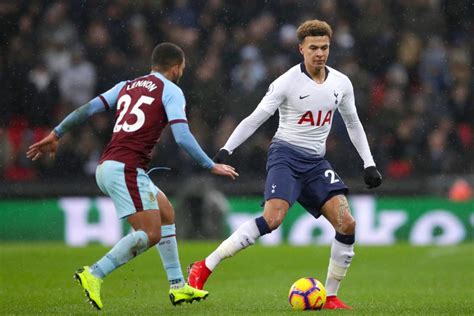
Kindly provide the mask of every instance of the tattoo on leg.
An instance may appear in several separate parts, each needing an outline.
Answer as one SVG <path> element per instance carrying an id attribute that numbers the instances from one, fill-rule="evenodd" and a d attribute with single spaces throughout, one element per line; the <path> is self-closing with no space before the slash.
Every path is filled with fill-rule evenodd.
<path id="1" fill-rule="evenodd" d="M 342 229 L 343 225 L 344 215 L 345 211 L 349 209 L 348 203 L 346 198 L 343 196 L 338 196 L 339 204 L 338 214 L 337 219 L 337 230 L 342 233 L 343 233 Z"/>

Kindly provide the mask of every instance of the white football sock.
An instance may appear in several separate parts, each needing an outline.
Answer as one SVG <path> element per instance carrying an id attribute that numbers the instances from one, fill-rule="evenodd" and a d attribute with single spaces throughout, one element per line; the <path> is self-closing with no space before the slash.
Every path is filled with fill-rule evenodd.
<path id="1" fill-rule="evenodd" d="M 220 262 L 220 261 L 226 258 L 230 257 L 234 255 L 241 250 L 249 246 L 254 244 L 257 238 L 260 237 L 260 233 L 256 223 L 255 219 L 251 219 L 243 224 L 229 237 L 220 244 L 217 249 L 208 256 L 205 261 L 206 265 L 212 272 Z"/>
<path id="2" fill-rule="evenodd" d="M 332 296 L 337 295 L 340 283 L 344 278 L 346 274 L 351 262 L 354 255 L 354 244 L 349 245 L 340 242 L 336 240 L 333 240 L 331 251 L 331 256 L 329 262 L 327 277 L 325 287 L 327 292 L 327 296 Z"/>

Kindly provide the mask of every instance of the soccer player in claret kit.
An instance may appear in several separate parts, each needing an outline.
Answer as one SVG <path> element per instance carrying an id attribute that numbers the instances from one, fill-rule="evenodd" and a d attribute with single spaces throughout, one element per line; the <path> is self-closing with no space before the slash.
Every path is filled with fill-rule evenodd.
<path id="1" fill-rule="evenodd" d="M 156 46 L 152 54 L 152 73 L 132 80 L 119 82 L 115 87 L 93 99 L 70 114 L 44 139 L 30 146 L 26 156 L 34 160 L 49 152 L 53 159 L 57 148 L 59 138 L 73 127 L 80 124 L 93 114 L 111 109 L 116 107 L 116 119 L 112 138 L 104 151 L 96 171 L 96 180 L 101 191 L 113 200 L 118 217 L 127 219 L 134 231 L 122 238 L 107 254 L 94 264 L 80 269 L 74 275 L 83 288 L 91 304 L 98 309 L 102 309 L 103 305 L 100 295 L 102 279 L 114 270 L 155 245 L 160 253 L 170 284 L 169 296 L 173 305 L 205 299 L 209 292 L 190 287 L 185 281 L 179 260 L 174 223 L 174 210 L 166 197 L 154 184 L 146 173 L 153 149 L 160 136 L 163 129 L 169 124 L 176 142 L 202 166 L 217 175 L 229 177 L 233 179 L 238 176 L 233 167 L 223 164 L 214 163 L 202 150 L 189 129 L 185 112 L 185 100 L 182 90 L 176 85 L 185 67 L 184 53 L 180 47 L 171 43 L 163 43 Z M 164 242 L 159 244 L 161 238 Z"/>
<path id="2" fill-rule="evenodd" d="M 264 196 L 265 200 L 263 216 L 250 220 L 242 225 L 213 252 L 204 260 L 193 263 L 188 269 L 188 283 L 192 286 L 201 289 L 212 272 L 222 260 L 255 243 L 256 239 L 278 228 L 284 219 L 290 207 L 297 201 L 311 214 L 317 219 L 321 214 L 332 224 L 336 232 L 332 245 L 325 287 L 328 295 L 324 309 L 351 309 L 336 296 L 340 283 L 344 278 L 354 256 L 355 224 L 346 197 L 348 189 L 328 161 L 324 159 L 326 142 L 332 123 L 335 110 L 339 111 L 344 121 L 351 140 L 363 161 L 365 172 L 364 179 L 369 189 L 381 185 L 382 178 L 375 165 L 364 130 L 358 117 L 355 105 L 353 87 L 348 77 L 340 72 L 326 65 L 332 33 L 331 27 L 325 22 L 317 20 L 310 20 L 301 24 L 296 32 L 300 42 L 299 49 L 304 61 L 290 69 L 274 81 L 255 110 L 237 126 L 224 146 L 213 159 L 218 162 L 225 161 L 230 154 L 249 137 L 279 109 L 279 127 L 268 150 L 267 171 Z"/>

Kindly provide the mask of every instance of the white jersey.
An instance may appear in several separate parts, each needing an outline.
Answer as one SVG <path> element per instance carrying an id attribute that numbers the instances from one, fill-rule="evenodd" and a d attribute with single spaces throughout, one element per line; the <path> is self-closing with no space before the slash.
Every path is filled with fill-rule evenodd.
<path id="1" fill-rule="evenodd" d="M 272 115 L 278 108 L 279 112 L 279 127 L 274 137 L 299 147 L 305 148 L 311 152 L 323 157 L 326 151 L 326 141 L 331 128 L 334 115 L 337 109 L 344 114 L 354 114 L 356 110 L 352 85 L 348 77 L 333 68 L 327 67 L 328 74 L 326 80 L 320 85 L 309 77 L 303 65 L 299 64 L 290 69 L 271 84 L 267 93 L 261 101 L 258 107 Z"/>
<path id="2" fill-rule="evenodd" d="M 351 140 L 364 162 L 364 168 L 375 165 L 368 144 L 365 133 L 358 117 L 355 105 L 353 88 L 350 79 L 340 72 L 326 65 L 327 79 L 321 84 L 316 83 L 307 72 L 303 63 L 291 68 L 272 83 L 267 92 L 253 113 L 239 124 L 223 148 L 230 153 L 251 135 L 255 132 L 257 128 L 279 109 L 279 126 L 274 136 L 275 140 L 281 140 L 298 147 L 310 153 L 323 157 L 326 151 L 326 141 L 332 125 L 335 111 L 339 111 L 345 123 Z"/>

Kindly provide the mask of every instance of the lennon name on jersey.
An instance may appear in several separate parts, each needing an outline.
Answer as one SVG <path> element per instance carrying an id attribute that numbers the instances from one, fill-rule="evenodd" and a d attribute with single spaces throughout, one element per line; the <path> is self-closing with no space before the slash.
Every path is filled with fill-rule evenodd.
<path id="1" fill-rule="evenodd" d="M 149 80 L 137 80 L 139 81 L 135 81 L 132 83 L 127 85 L 127 90 L 130 90 L 138 87 L 142 87 L 148 89 L 150 92 L 156 89 L 157 88 L 156 84 Z"/>

